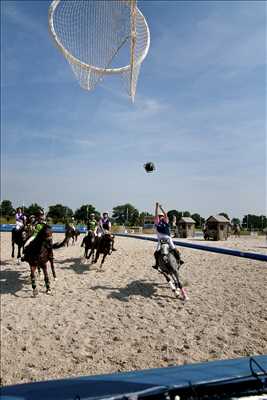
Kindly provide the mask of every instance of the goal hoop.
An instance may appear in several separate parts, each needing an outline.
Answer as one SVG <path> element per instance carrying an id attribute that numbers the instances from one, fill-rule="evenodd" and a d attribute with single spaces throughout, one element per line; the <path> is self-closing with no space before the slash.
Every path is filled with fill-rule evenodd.
<path id="1" fill-rule="evenodd" d="M 53 0 L 49 8 L 49 30 L 57 46 L 69 63 L 81 87 L 87 90 L 92 90 L 105 75 L 121 75 L 126 83 L 126 89 L 133 102 L 135 96 L 138 77 L 141 65 L 147 55 L 150 44 L 150 34 L 147 22 L 136 4 L 136 0 Z M 112 67 L 112 63 L 123 47 L 128 49 L 129 55 L 129 64 L 121 67 Z"/>

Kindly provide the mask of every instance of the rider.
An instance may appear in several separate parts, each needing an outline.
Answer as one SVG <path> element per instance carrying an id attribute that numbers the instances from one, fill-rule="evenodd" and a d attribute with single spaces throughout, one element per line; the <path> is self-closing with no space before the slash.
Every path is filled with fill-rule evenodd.
<path id="1" fill-rule="evenodd" d="M 157 248 L 154 254 L 155 259 L 156 261 L 156 265 L 152 268 L 158 269 L 159 265 L 160 247 L 160 241 L 163 239 L 167 241 L 177 261 L 179 261 L 182 265 L 184 261 L 181 261 L 180 256 L 179 250 L 177 249 L 176 248 L 171 237 L 170 232 L 170 227 L 168 217 L 166 213 L 163 209 L 161 205 L 160 206 L 158 202 L 156 203 L 155 214 L 155 226 L 157 233 L 158 241 Z M 158 212 L 160 208 L 161 212 Z"/>
<path id="2" fill-rule="evenodd" d="M 74 217 L 71 217 L 71 220 L 69 224 L 70 227 L 74 232 L 76 228 L 75 225 L 75 221 Z"/>
<path id="3" fill-rule="evenodd" d="M 24 254 L 28 247 L 31 242 L 35 239 L 37 235 L 45 225 L 45 218 L 44 211 L 41 209 L 39 209 L 35 214 L 35 218 L 33 222 L 33 230 L 32 234 L 28 240 L 26 242 L 24 246 Z M 24 255 L 24 260 L 25 260 L 25 256 Z"/>
<path id="4" fill-rule="evenodd" d="M 75 232 L 75 221 L 74 217 L 71 217 L 71 221 L 66 223 L 65 228 L 68 229 L 69 229 Z"/>
<path id="5" fill-rule="evenodd" d="M 96 237 L 97 233 L 97 226 L 98 228 L 96 217 L 95 219 L 95 214 L 93 213 L 91 213 L 87 223 L 87 230 L 92 232 Z"/>
<path id="6" fill-rule="evenodd" d="M 22 229 L 26 222 L 26 217 L 23 213 L 20 207 L 16 209 L 16 216 L 15 214 L 16 221 L 16 225 L 15 229 L 18 230 Z"/>
<path id="7" fill-rule="evenodd" d="M 100 237 L 105 234 L 107 234 L 111 235 L 111 222 L 109 218 L 108 212 L 104 212 L 101 217 L 98 224 L 98 236 Z M 112 251 L 116 251 L 116 249 L 114 247 L 114 240 L 113 238 L 112 247 Z"/>

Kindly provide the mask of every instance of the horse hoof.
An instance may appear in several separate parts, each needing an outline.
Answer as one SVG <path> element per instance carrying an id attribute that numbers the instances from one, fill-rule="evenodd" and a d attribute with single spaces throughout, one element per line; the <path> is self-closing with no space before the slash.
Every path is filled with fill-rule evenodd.
<path id="1" fill-rule="evenodd" d="M 46 294 L 52 294 L 52 292 L 50 288 L 46 290 Z"/>
<path id="2" fill-rule="evenodd" d="M 17 265 L 20 265 L 21 264 L 21 260 L 19 259 L 17 259 Z"/>
<path id="3" fill-rule="evenodd" d="M 185 301 L 189 300 L 189 298 L 184 288 L 181 289 L 182 300 Z"/>
<path id="4" fill-rule="evenodd" d="M 54 277 L 54 281 L 57 281 L 57 277 Z"/>
<path id="5" fill-rule="evenodd" d="M 38 295 L 38 289 L 36 288 L 34 289 L 33 290 L 33 297 L 37 297 Z"/>

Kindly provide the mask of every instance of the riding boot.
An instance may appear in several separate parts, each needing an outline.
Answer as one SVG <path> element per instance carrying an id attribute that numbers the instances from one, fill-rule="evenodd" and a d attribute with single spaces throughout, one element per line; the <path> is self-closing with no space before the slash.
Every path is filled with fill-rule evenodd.
<path id="1" fill-rule="evenodd" d="M 173 254 L 175 257 L 178 263 L 178 264 L 183 265 L 184 263 L 185 262 L 181 260 L 180 253 L 178 249 L 176 248 L 174 249 L 173 250 Z"/>
<path id="2" fill-rule="evenodd" d="M 152 268 L 153 268 L 157 270 L 158 270 L 159 266 L 159 262 L 160 252 L 161 251 L 157 250 L 154 252 L 155 261 L 156 261 L 155 265 L 152 266 Z"/>

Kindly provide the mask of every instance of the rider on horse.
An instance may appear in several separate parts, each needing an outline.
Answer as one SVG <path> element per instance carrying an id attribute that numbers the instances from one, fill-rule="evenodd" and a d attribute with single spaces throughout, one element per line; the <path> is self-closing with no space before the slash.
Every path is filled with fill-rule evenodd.
<path id="1" fill-rule="evenodd" d="M 98 235 L 97 234 L 97 225 L 98 227 L 97 221 L 95 217 L 95 214 L 93 213 L 91 213 L 87 223 L 87 230 L 93 233 L 94 236 Z"/>
<path id="2" fill-rule="evenodd" d="M 183 264 L 183 261 L 181 261 L 180 256 L 179 250 L 177 249 L 176 248 L 171 237 L 170 232 L 170 227 L 168 217 L 166 213 L 163 209 L 161 205 L 158 204 L 160 203 L 156 203 L 155 216 L 155 226 L 158 238 L 158 242 L 156 252 L 155 250 L 154 256 L 156 261 L 156 265 L 152 267 L 158 269 L 159 265 L 160 249 L 160 240 L 164 239 L 165 240 L 167 241 L 177 261 Z M 160 213 L 159 211 L 159 207 L 161 211 Z"/>
<path id="3" fill-rule="evenodd" d="M 75 220 L 74 217 L 71 217 L 71 223 L 70 221 L 69 226 L 74 232 L 76 228 L 75 226 L 75 222 L 74 224 Z"/>
<path id="4" fill-rule="evenodd" d="M 116 251 L 116 249 L 114 247 L 114 238 L 111 234 L 111 226 L 112 228 L 111 222 L 109 218 L 108 212 L 104 212 L 101 217 L 98 224 L 98 237 L 100 237 L 104 235 L 109 235 L 113 238 L 112 247 L 112 251 Z"/>
<path id="5" fill-rule="evenodd" d="M 25 226 L 26 222 L 26 217 L 22 211 L 21 208 L 17 208 L 16 210 L 16 214 L 15 216 L 16 220 L 16 224 L 15 228 L 17 231 L 22 229 Z"/>
<path id="6" fill-rule="evenodd" d="M 32 241 L 36 238 L 37 234 L 41 231 L 45 224 L 45 216 L 43 210 L 39 209 L 35 214 L 35 219 L 34 219 L 32 224 L 33 226 L 33 230 L 32 234 L 28 240 L 26 242 L 24 248 L 24 254 L 25 254 L 27 253 L 28 247 Z M 26 261 L 25 255 L 22 260 L 22 261 Z"/>

